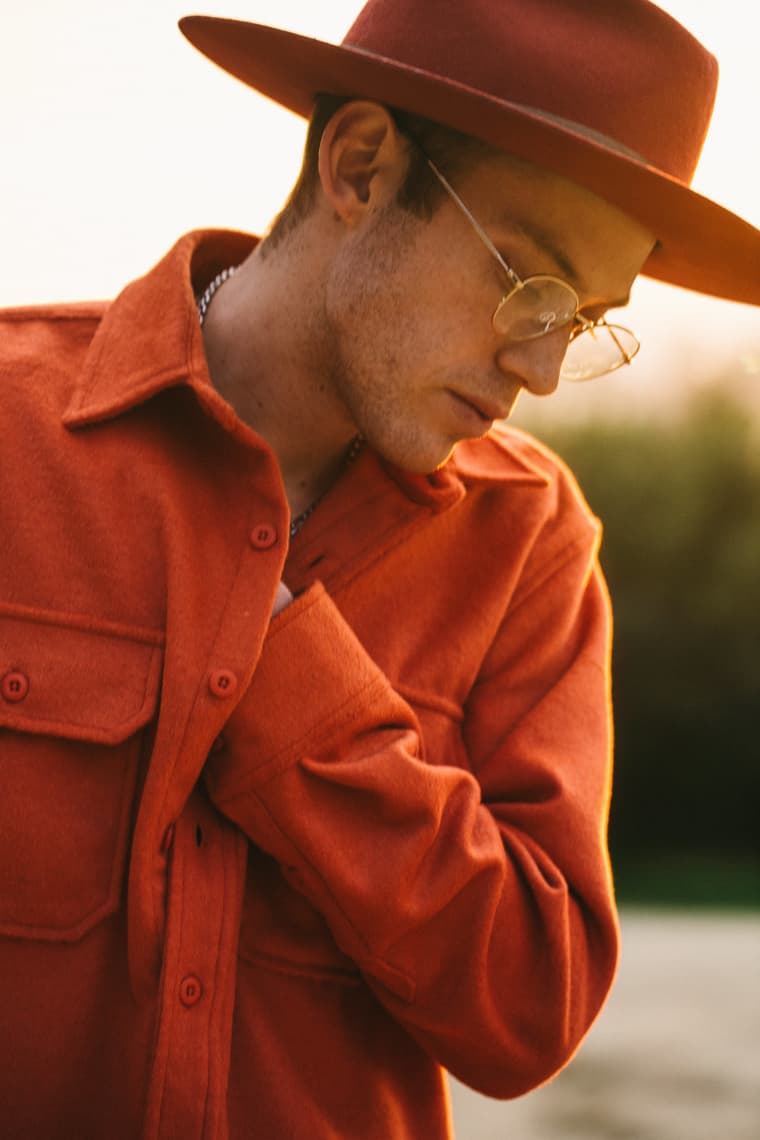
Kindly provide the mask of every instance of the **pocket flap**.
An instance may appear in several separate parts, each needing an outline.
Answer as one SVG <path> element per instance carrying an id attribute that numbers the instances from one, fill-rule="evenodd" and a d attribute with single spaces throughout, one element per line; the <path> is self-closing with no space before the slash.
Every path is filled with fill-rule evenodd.
<path id="1" fill-rule="evenodd" d="M 162 633 L 46 611 L 37 611 L 21 607 L 1 606 L 0 611 L 0 726 L 20 731 L 109 744 L 120 743 L 149 721 L 155 709 L 161 672 L 163 637 Z"/>

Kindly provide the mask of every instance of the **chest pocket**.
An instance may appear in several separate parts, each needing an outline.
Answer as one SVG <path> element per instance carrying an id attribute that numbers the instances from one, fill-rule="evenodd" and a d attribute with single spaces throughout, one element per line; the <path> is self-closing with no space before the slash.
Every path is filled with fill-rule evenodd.
<path id="1" fill-rule="evenodd" d="M 119 905 L 140 754 L 143 729 L 155 715 L 162 662 L 161 636 L 100 623 L 81 622 L 53 613 L 40 613 L 0 607 L 0 933 L 13 937 L 75 942 Z"/>

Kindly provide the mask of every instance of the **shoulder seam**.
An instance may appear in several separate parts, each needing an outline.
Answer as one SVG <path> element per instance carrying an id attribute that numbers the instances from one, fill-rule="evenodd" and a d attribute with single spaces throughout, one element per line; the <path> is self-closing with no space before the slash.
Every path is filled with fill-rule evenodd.
<path id="1" fill-rule="evenodd" d="M 91 302 L 93 303 L 83 303 L 81 308 L 73 306 L 69 307 L 64 306 L 60 308 L 51 306 L 22 306 L 5 309 L 0 309 L 0 321 L 15 323 L 37 320 L 54 321 L 101 321 L 106 303 Z"/>

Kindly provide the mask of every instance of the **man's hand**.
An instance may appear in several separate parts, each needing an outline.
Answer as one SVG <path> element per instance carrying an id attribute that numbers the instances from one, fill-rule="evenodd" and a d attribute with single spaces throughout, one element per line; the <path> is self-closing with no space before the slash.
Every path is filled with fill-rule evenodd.
<path id="1" fill-rule="evenodd" d="M 272 616 L 273 618 L 283 609 L 293 601 L 293 595 L 283 581 L 280 581 L 277 590 Z"/>

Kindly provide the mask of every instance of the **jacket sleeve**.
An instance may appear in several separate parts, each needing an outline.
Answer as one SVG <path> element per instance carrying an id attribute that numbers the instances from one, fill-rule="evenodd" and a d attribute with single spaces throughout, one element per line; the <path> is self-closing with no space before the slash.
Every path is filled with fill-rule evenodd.
<path id="1" fill-rule="evenodd" d="M 209 759 L 205 776 L 212 800 L 260 847 L 278 860 L 287 878 L 324 916 L 340 949 L 354 960 L 381 1002 L 436 1059 L 462 1081 L 492 1096 L 515 1097 L 549 1078 L 569 1059 L 604 1001 L 616 966 L 617 930 L 605 838 L 609 793 L 609 605 L 595 554 L 596 538 L 574 539 L 516 593 L 467 703 L 463 732 L 469 769 L 424 754 L 415 715 L 369 656 L 320 583 L 311 587 L 273 620 L 248 698 L 261 710 L 244 762 L 221 753 Z"/>

